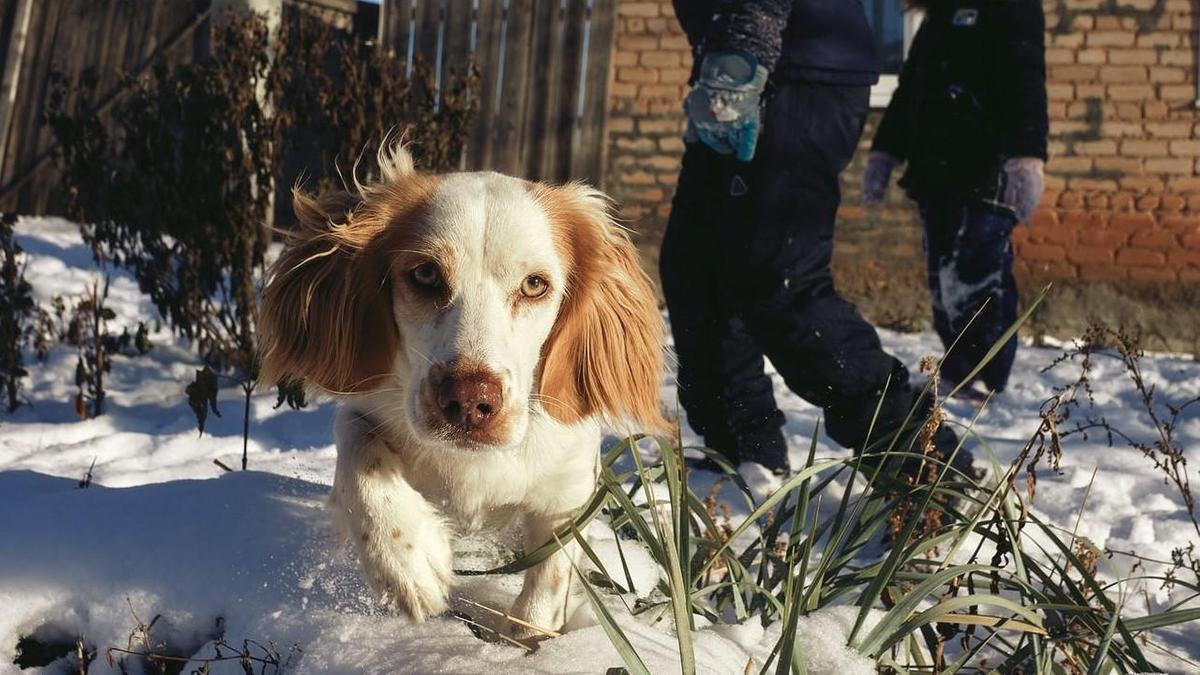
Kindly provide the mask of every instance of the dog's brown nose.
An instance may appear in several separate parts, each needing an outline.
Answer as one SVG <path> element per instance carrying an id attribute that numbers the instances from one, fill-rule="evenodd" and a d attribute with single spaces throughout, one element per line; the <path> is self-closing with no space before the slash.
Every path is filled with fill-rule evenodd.
<path id="1" fill-rule="evenodd" d="M 488 428 L 497 417 L 502 404 L 502 387 L 498 379 L 489 374 L 477 371 L 458 374 L 449 372 L 440 382 L 437 394 L 437 403 L 447 423 L 466 432 L 478 431 Z"/>

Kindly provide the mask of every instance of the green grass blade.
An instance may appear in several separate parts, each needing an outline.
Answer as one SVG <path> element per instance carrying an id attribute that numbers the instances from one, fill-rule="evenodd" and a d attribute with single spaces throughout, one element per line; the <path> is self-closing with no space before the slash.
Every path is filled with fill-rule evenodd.
<path id="1" fill-rule="evenodd" d="M 682 675 L 694 675 L 695 671 L 694 651 L 691 632 L 693 621 L 689 588 L 684 579 L 678 552 L 672 540 L 673 536 L 663 524 L 650 483 L 643 478 L 642 483 L 656 533 L 666 558 L 670 601 L 675 621 L 675 632 L 678 643 Z M 630 450 L 639 474 L 645 476 L 645 468 L 637 448 L 634 444 Z"/>
<path id="2" fill-rule="evenodd" d="M 650 675 L 650 671 L 626 635 L 590 584 L 572 559 L 571 563 L 576 574 L 580 577 L 585 594 L 592 607 L 598 621 L 621 658 L 631 675 Z"/>

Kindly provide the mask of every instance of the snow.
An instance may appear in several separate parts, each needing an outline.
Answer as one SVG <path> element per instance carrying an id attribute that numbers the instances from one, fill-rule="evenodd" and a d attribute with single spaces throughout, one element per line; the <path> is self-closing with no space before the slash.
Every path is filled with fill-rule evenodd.
<path id="1" fill-rule="evenodd" d="M 12 670 L 18 636 L 81 636 L 100 651 L 91 673 L 110 672 L 103 650 L 128 645 L 137 622 L 155 621 L 150 634 L 176 655 L 212 657 L 216 637 L 238 647 L 247 639 L 274 645 L 294 673 L 451 672 L 598 673 L 622 662 L 585 605 L 562 637 L 544 641 L 535 654 L 476 638 L 464 622 L 447 615 L 417 626 L 375 607 L 353 563 L 332 535 L 324 506 L 336 458 L 331 436 L 333 403 L 319 400 L 303 411 L 275 410 L 271 391 L 253 397 L 248 472 L 225 472 L 213 460 L 238 467 L 242 450 L 242 403 L 238 389 L 222 391 L 220 418 L 209 418 L 207 433 L 199 437 L 182 391 L 198 363 L 186 345 L 158 330 L 151 353 L 137 357 L 114 356 L 105 416 L 80 422 L 71 407 L 75 353 L 56 345 L 45 364 L 33 364 L 25 392 L 30 404 L 0 419 L 0 674 Z M 1141 453 L 1095 435 L 1067 439 L 1060 475 L 1041 470 L 1034 510 L 1038 515 L 1089 538 L 1095 545 L 1163 561 L 1197 537 L 1174 489 Z M 1041 372 L 1061 351 L 1023 346 L 1008 390 L 987 409 L 975 430 L 974 453 L 982 459 L 988 447 L 1003 467 L 1015 457 L 1038 424 L 1037 411 L 1054 387 L 1072 378 L 1070 366 Z M 40 303 L 80 294 L 98 275 L 74 225 L 57 219 L 21 219 L 17 239 L 30 255 L 27 276 Z M 779 637 L 779 623 L 765 629 L 752 621 L 740 626 L 703 626 L 695 634 L 697 665 L 705 673 L 742 673 L 750 661 L 758 669 Z M 834 607 L 800 620 L 797 639 L 810 673 L 875 672 L 870 660 L 844 647 L 846 630 L 855 609 Z M 1100 359 L 1092 376 L 1099 413 L 1127 433 L 1148 440 L 1155 437 L 1118 362 Z M 675 639 L 667 626 L 629 615 L 615 595 L 604 597 L 653 673 L 678 671 Z M 1200 395 L 1200 364 L 1182 357 L 1154 356 L 1143 360 L 1144 374 L 1166 400 L 1178 403 Z M 795 465 L 806 457 L 819 412 L 792 395 L 774 375 Z M 155 314 L 129 276 L 113 271 L 108 303 L 117 312 L 116 329 Z M 505 609 L 521 582 L 517 576 L 462 578 L 461 596 Z M 880 332 L 886 347 L 911 366 L 940 350 L 935 335 Z M 1200 660 L 1200 625 L 1155 633 L 1159 640 L 1193 662 Z M 621 543 L 638 591 L 655 586 L 660 576 L 647 551 Z M 1125 587 L 1130 602 L 1160 611 L 1181 598 L 1154 583 Z M 597 523 L 588 536 L 609 571 L 621 569 L 612 532 Z M 1194 406 L 1180 421 L 1175 435 L 1188 452 L 1200 442 L 1200 411 Z M 1100 557 L 1100 575 L 1127 575 L 1134 559 L 1118 555 Z M 965 402 L 948 404 L 954 422 L 967 424 L 975 411 Z M 817 444 L 818 457 L 844 457 L 847 453 L 822 435 Z M 1151 657 L 1182 673 L 1191 667 L 1150 650 Z M 224 662 L 212 672 L 243 672 L 237 662 Z M 92 486 L 77 486 L 94 463 Z M 700 494 L 713 475 L 692 481 Z M 142 663 L 130 658 L 128 672 L 141 672 Z M 699 442 L 685 429 L 685 443 Z"/>

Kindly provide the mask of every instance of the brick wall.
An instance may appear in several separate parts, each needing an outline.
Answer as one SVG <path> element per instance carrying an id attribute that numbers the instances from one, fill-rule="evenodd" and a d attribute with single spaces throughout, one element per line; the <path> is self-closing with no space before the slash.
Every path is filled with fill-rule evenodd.
<path id="1" fill-rule="evenodd" d="M 1026 289 L 1055 281 L 1058 302 L 1052 297 L 1042 327 L 1049 332 L 1076 332 L 1091 314 L 1158 333 L 1172 346 L 1200 344 L 1200 319 L 1194 301 L 1200 297 L 1200 118 L 1196 106 L 1196 34 L 1199 26 L 1192 0 L 1046 0 L 1048 85 L 1051 137 L 1046 196 L 1034 219 L 1014 233 L 1018 279 Z M 691 56 L 668 0 L 619 0 L 611 105 L 611 134 L 607 186 L 638 233 L 651 264 L 669 207 L 682 147 L 682 105 Z M 867 213 L 858 208 L 860 165 L 880 114 L 874 111 L 864 133 L 861 152 L 843 178 L 844 201 L 837 232 L 835 274 L 840 288 L 880 323 L 916 327 L 928 316 L 919 226 L 910 202 L 894 187 L 883 209 Z M 1190 305 L 1182 316 L 1172 304 Z"/>
<path id="2" fill-rule="evenodd" d="M 617 0 L 617 31 L 610 99 L 608 174 L 605 187 L 621 206 L 621 213 L 637 234 L 649 264 L 657 258 L 657 243 L 670 206 L 683 149 L 684 118 L 682 108 L 691 66 L 691 55 L 687 40 L 674 16 L 671 0 Z"/>

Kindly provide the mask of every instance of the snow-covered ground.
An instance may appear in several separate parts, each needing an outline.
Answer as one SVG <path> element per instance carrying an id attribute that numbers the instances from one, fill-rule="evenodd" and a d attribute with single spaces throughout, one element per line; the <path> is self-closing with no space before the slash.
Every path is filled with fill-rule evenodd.
<path id="1" fill-rule="evenodd" d="M 107 672 L 106 647 L 144 647 L 132 629 L 161 615 L 149 633 L 172 653 L 212 656 L 214 636 L 238 647 L 247 639 L 273 645 L 296 673 L 431 672 L 599 673 L 622 662 L 585 606 L 573 620 L 574 630 L 544 643 L 535 654 L 479 640 L 462 620 L 445 616 L 418 626 L 374 608 L 353 564 L 333 540 L 323 506 L 336 456 L 330 432 L 334 404 L 319 400 L 303 411 L 275 410 L 272 392 L 255 395 L 249 445 L 249 471 L 228 473 L 213 462 L 237 467 L 242 452 L 240 391 L 223 391 L 220 418 L 209 418 L 207 432 L 199 437 L 182 391 L 198 363 L 186 346 L 160 331 L 149 355 L 113 358 L 106 415 L 80 422 L 73 409 L 75 353 L 57 345 L 45 365 L 33 364 L 25 393 L 30 403 L 11 415 L 0 415 L 0 672 L 12 671 L 18 637 L 31 635 L 48 641 L 79 635 L 101 655 L 91 672 Z M 1141 453 L 1095 435 L 1066 442 L 1061 475 L 1040 472 L 1035 511 L 1088 537 L 1096 546 L 1163 561 L 1198 538 L 1174 489 Z M 1004 466 L 1014 458 L 1038 425 L 1038 408 L 1056 386 L 1074 377 L 1071 366 L 1041 372 L 1061 351 L 1022 347 L 1009 390 L 997 399 L 975 428 Z M 30 256 L 27 276 L 40 303 L 80 294 L 97 273 L 74 225 L 54 219 L 24 219 L 18 225 L 19 241 Z M 700 629 L 696 637 L 697 661 L 704 673 L 742 673 L 751 659 L 760 664 L 778 637 L 778 625 L 765 631 L 751 626 Z M 1098 411 L 1127 434 L 1150 440 L 1155 437 L 1118 362 L 1102 358 L 1092 376 Z M 1157 356 L 1143 360 L 1145 374 L 1165 403 L 1200 397 L 1200 365 L 1189 358 Z M 849 660 L 836 648 L 839 616 L 832 613 L 802 623 L 803 643 L 814 647 L 809 672 L 846 672 L 871 665 Z M 653 673 L 676 671 L 675 638 L 666 630 L 624 615 L 622 621 Z M 795 465 L 801 463 L 819 412 L 789 393 L 777 378 L 777 397 L 788 416 Z M 114 272 L 109 301 L 121 324 L 154 315 L 153 309 L 129 277 Z M 1200 671 L 1200 625 L 1171 630 L 1165 641 L 1188 664 L 1148 649 L 1151 658 L 1182 672 Z M 520 581 L 514 577 L 469 577 L 461 585 L 461 595 L 494 607 L 507 607 Z M 940 350 L 935 335 L 882 333 L 886 347 L 911 366 Z M 1190 453 L 1200 444 L 1200 406 L 1193 406 L 1177 425 L 1176 439 Z M 1171 594 L 1152 585 L 1125 588 L 1131 601 L 1160 610 L 1172 602 Z M 1134 560 L 1120 554 L 1099 559 L 1101 576 L 1126 576 Z M 968 421 L 974 410 L 963 402 L 949 405 L 956 422 Z M 819 456 L 846 456 L 826 438 L 820 438 Z M 593 528 L 598 551 L 607 552 L 603 528 Z M 634 563 L 635 574 L 655 574 L 648 564 Z M 91 467 L 92 487 L 77 487 Z M 243 672 L 232 662 L 213 672 Z M 130 673 L 142 666 L 130 659 Z"/>

